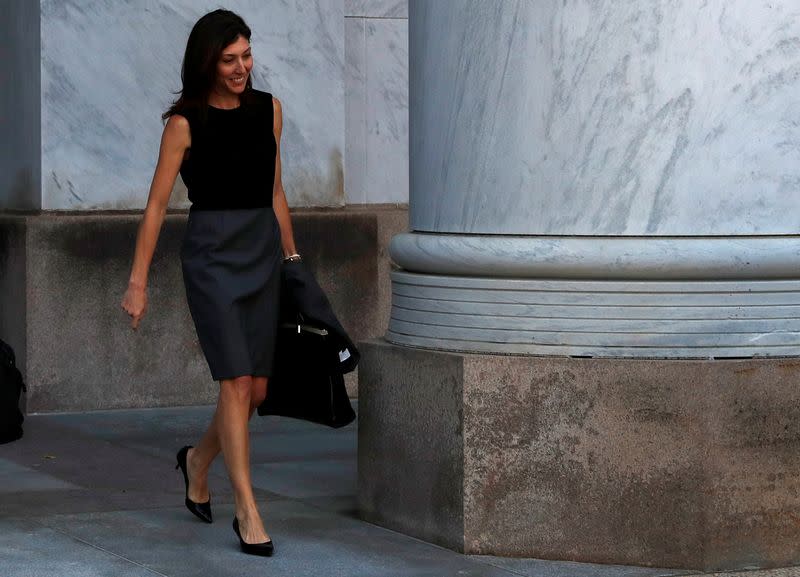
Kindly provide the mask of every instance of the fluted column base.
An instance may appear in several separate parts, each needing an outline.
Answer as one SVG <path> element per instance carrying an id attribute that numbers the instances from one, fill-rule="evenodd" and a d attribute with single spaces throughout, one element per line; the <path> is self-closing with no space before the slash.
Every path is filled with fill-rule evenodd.
<path id="1" fill-rule="evenodd" d="M 445 350 L 517 354 L 611 357 L 714 358 L 773 356 L 800 356 L 800 237 L 639 237 L 523 237 L 410 233 L 394 237 L 390 248 L 392 259 L 404 269 L 393 273 L 392 312 L 386 339 L 395 344 Z"/>

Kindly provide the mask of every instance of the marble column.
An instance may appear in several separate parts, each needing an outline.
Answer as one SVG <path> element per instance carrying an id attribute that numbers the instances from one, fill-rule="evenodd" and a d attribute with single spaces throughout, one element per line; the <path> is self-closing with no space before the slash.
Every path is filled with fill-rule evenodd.
<path id="1" fill-rule="evenodd" d="M 364 345 L 360 370 L 359 507 L 363 518 L 469 553 L 705 569 L 734 569 L 800 564 L 800 527 L 791 519 L 800 513 L 800 466 L 792 456 L 800 447 L 797 382 L 800 377 L 800 115 L 800 6 L 788 0 L 681 0 L 611 1 L 411 0 L 409 4 L 410 232 L 393 238 L 393 306 L 386 339 Z"/>
<path id="2" fill-rule="evenodd" d="M 652 0 L 638 3 L 588 2 L 412 2 L 410 32 L 410 233 L 394 239 L 390 255 L 404 269 L 394 277 L 395 302 L 387 339 L 395 343 L 452 350 L 602 356 L 723 357 L 800 355 L 800 210 L 800 126 L 798 116 L 800 8 L 790 2 Z"/>

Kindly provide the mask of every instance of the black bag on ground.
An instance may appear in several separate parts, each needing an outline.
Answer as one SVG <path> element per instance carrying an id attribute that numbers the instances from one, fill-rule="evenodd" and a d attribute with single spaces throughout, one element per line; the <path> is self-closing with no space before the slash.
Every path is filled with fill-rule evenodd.
<path id="1" fill-rule="evenodd" d="M 20 397 L 25 388 L 20 371 L 16 368 L 14 351 L 8 344 L 0 340 L 0 444 L 12 442 L 22 437 L 23 433 L 22 426 L 24 418 L 19 406 Z"/>

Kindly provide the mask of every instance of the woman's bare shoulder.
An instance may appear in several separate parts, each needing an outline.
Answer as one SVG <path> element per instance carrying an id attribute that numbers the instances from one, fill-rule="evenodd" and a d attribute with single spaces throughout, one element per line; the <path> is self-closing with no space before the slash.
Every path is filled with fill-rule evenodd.
<path id="1" fill-rule="evenodd" d="M 165 129 L 177 130 L 177 131 L 186 129 L 187 131 L 190 126 L 188 119 L 183 114 L 175 113 L 168 117 L 165 127 Z"/>
<path id="2" fill-rule="evenodd" d="M 184 116 L 176 113 L 171 115 L 168 119 L 164 128 L 163 136 L 164 140 L 177 145 L 189 145 L 191 139 L 190 126 L 188 119 Z"/>

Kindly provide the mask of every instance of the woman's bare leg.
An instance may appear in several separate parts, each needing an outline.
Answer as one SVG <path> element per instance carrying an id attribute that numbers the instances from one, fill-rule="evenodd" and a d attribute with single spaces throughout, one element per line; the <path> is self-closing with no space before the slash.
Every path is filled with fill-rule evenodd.
<path id="1" fill-rule="evenodd" d="M 268 537 L 265 532 L 253 498 L 249 464 L 249 436 L 246 423 L 266 396 L 267 381 L 265 377 L 244 377 L 236 379 L 221 381 L 220 395 L 216 410 L 209 426 L 198 445 L 188 452 L 187 461 L 190 483 L 189 498 L 197 502 L 206 502 L 209 497 L 207 481 L 208 471 L 213 460 L 222 449 L 233 487 L 236 503 L 236 514 L 239 519 L 242 536 L 249 543 L 264 542 Z M 225 445 L 229 445 L 229 451 L 225 451 Z"/>
<path id="2" fill-rule="evenodd" d="M 197 446 L 189 450 L 187 457 L 187 466 L 190 479 L 189 498 L 196 502 L 206 502 L 209 497 L 209 492 L 207 482 L 208 471 L 213 461 L 221 451 L 217 423 L 218 419 L 216 410 L 209 425 Z M 267 383 L 267 377 L 254 377 L 251 391 L 250 418 L 266 397 Z"/>

